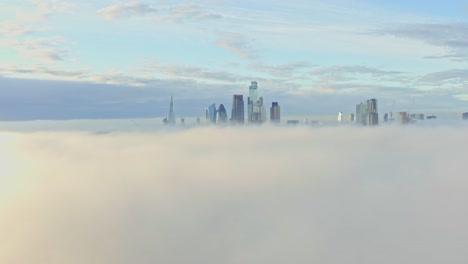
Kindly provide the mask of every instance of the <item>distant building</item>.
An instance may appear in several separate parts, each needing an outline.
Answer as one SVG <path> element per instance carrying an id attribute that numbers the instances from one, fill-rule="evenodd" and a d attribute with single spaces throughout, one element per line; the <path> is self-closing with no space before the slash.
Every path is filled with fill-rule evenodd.
<path id="1" fill-rule="evenodd" d="M 173 103 L 173 96 L 171 95 L 169 110 L 168 117 L 163 120 L 163 123 L 166 125 L 175 125 L 176 123 L 174 108 Z"/>
<path id="2" fill-rule="evenodd" d="M 375 99 L 369 99 L 365 103 L 361 102 L 360 104 L 356 105 L 356 123 L 363 126 L 373 126 L 378 125 L 378 117 L 377 104 L 377 100 Z"/>
<path id="3" fill-rule="evenodd" d="M 243 124 L 244 122 L 244 104 L 243 95 L 233 95 L 232 108 L 230 123 L 236 123 Z"/>
<path id="4" fill-rule="evenodd" d="M 437 119 L 437 116 L 433 115 L 429 116 L 427 116 L 426 119 Z"/>
<path id="5" fill-rule="evenodd" d="M 207 113 L 208 115 L 207 116 L 210 123 L 216 123 L 216 112 L 217 112 L 215 103 L 214 103 L 208 107 L 207 110 L 208 110 Z"/>
<path id="6" fill-rule="evenodd" d="M 270 121 L 273 122 L 280 122 L 280 115 L 281 117 L 280 110 L 280 105 L 279 107 L 278 102 L 272 102 L 272 105 L 270 109 Z"/>
<path id="7" fill-rule="evenodd" d="M 298 125 L 299 124 L 299 120 L 287 120 L 287 125 Z"/>
<path id="8" fill-rule="evenodd" d="M 340 124 L 342 121 L 342 112 L 339 112 L 338 115 L 337 120 Z"/>
<path id="9" fill-rule="evenodd" d="M 463 121 L 464 120 L 468 120 L 468 112 L 466 112 L 462 114 Z"/>
<path id="10" fill-rule="evenodd" d="M 257 82 L 253 81 L 252 81 L 250 86 L 249 88 L 248 109 L 248 122 L 251 123 L 262 123 L 266 121 L 266 111 L 263 102 L 263 97 L 258 97 L 258 86 Z"/>
<path id="11" fill-rule="evenodd" d="M 201 122 L 199 117 L 197 117 L 196 121 L 199 126 Z"/>
<path id="12" fill-rule="evenodd" d="M 397 120 L 398 124 L 405 125 L 410 123 L 410 119 L 407 113 L 408 112 L 399 112 L 397 116 Z"/>
<path id="13" fill-rule="evenodd" d="M 424 120 L 424 114 L 411 114 L 410 117 L 411 119 L 418 120 Z"/>
<path id="14" fill-rule="evenodd" d="M 220 105 L 216 113 L 216 122 L 217 124 L 226 123 L 228 122 L 228 118 L 227 113 L 223 104 L 220 104 Z"/>
<path id="15" fill-rule="evenodd" d="M 383 120 L 384 122 L 388 122 L 388 113 L 385 113 L 384 116 Z"/>
<path id="16" fill-rule="evenodd" d="M 355 120 L 355 115 L 351 113 L 349 116 L 349 122 L 354 122 Z"/>
<path id="17" fill-rule="evenodd" d="M 181 118 L 180 121 L 182 125 L 185 125 L 185 119 L 183 118 Z"/>

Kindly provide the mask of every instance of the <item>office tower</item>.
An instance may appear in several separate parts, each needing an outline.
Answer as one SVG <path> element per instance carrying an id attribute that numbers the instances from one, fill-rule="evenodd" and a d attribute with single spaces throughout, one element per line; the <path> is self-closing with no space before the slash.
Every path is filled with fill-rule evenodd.
<path id="1" fill-rule="evenodd" d="M 369 126 L 373 126 L 378 125 L 378 119 L 377 104 L 377 100 L 375 99 L 369 99 L 371 100 L 367 100 L 368 119 L 368 122 L 367 122 Z"/>
<path id="2" fill-rule="evenodd" d="M 349 122 L 354 122 L 355 120 L 355 115 L 351 113 L 349 116 Z"/>
<path id="3" fill-rule="evenodd" d="M 231 119 L 231 123 L 244 123 L 244 104 L 243 95 L 233 95 L 232 108 Z"/>
<path id="4" fill-rule="evenodd" d="M 377 99 L 369 99 L 365 103 L 361 102 L 360 104 L 356 105 L 356 123 L 360 125 L 367 126 L 371 126 L 378 125 Z"/>
<path id="5" fill-rule="evenodd" d="M 361 102 L 360 104 L 356 105 L 356 123 L 359 125 L 366 126 L 367 124 L 367 104 L 365 104 Z"/>
<path id="6" fill-rule="evenodd" d="M 208 118 L 210 119 L 208 119 L 210 123 L 216 123 L 216 111 L 217 113 L 215 103 L 214 103 L 207 108 L 208 112 Z"/>
<path id="7" fill-rule="evenodd" d="M 398 124 L 405 125 L 410 123 L 410 119 L 407 113 L 408 112 L 399 112 L 397 116 L 397 120 Z"/>
<path id="8" fill-rule="evenodd" d="M 252 81 L 250 86 L 249 88 L 248 109 L 248 122 L 251 123 L 262 123 L 266 121 L 266 112 L 265 108 L 263 104 L 263 97 L 258 98 L 258 87 L 257 83 L 258 82 Z"/>
<path id="9" fill-rule="evenodd" d="M 228 118 L 227 113 L 223 104 L 220 104 L 220 105 L 216 113 L 216 122 L 217 124 L 226 123 L 228 122 Z"/>
<path id="10" fill-rule="evenodd" d="M 196 121 L 199 126 L 201 121 L 200 119 L 201 118 L 197 117 Z"/>
<path id="11" fill-rule="evenodd" d="M 207 107 L 205 110 L 205 119 L 208 123 L 210 119 L 210 115 L 209 110 Z"/>
<path id="12" fill-rule="evenodd" d="M 388 113 L 385 113 L 384 116 L 383 120 L 384 118 L 384 122 L 388 122 Z"/>
<path id="13" fill-rule="evenodd" d="M 273 122 L 280 122 L 280 107 L 278 103 L 279 102 L 272 102 L 272 105 L 270 109 L 270 121 Z"/>
<path id="14" fill-rule="evenodd" d="M 342 112 L 339 112 L 338 115 L 337 120 L 340 124 L 342 121 Z"/>
<path id="15" fill-rule="evenodd" d="M 462 115 L 463 120 L 468 120 L 468 112 L 464 112 Z"/>
<path id="16" fill-rule="evenodd" d="M 167 123 L 166 121 L 165 124 L 174 125 L 175 125 L 176 122 L 175 117 L 174 109 L 173 104 L 173 96 L 171 95 L 170 105 L 169 110 L 169 114 L 167 119 Z"/>

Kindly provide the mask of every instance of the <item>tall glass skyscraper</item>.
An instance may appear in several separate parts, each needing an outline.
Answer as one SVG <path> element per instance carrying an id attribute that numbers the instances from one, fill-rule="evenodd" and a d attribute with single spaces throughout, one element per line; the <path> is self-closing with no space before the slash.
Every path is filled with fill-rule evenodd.
<path id="1" fill-rule="evenodd" d="M 208 107 L 208 109 L 209 119 L 210 123 L 216 123 L 216 111 L 217 113 L 215 103 L 214 103 Z"/>
<path id="2" fill-rule="evenodd" d="M 266 112 L 265 108 L 263 104 L 263 97 L 258 98 L 258 87 L 257 82 L 253 81 L 252 81 L 250 86 L 249 88 L 248 109 L 248 119 L 249 123 L 262 123 L 266 121 Z"/>
<path id="3" fill-rule="evenodd" d="M 270 109 L 270 121 L 273 122 L 280 122 L 280 105 L 279 107 L 278 102 L 272 102 L 272 105 Z"/>
<path id="4" fill-rule="evenodd" d="M 368 99 L 365 104 L 362 102 L 356 106 L 356 123 L 360 125 L 367 126 L 371 126 L 378 125 L 378 123 L 377 100 L 375 99 Z"/>
<path id="5" fill-rule="evenodd" d="M 367 100 L 368 110 L 368 125 L 371 126 L 378 125 L 379 123 L 377 108 L 377 100 L 375 99 L 369 99 L 371 100 Z"/>
<path id="6" fill-rule="evenodd" d="M 232 108 L 231 119 L 231 123 L 244 123 L 244 104 L 243 95 L 233 95 Z"/>
<path id="7" fill-rule="evenodd" d="M 174 125 L 176 122 L 174 109 L 173 104 L 173 96 L 171 95 L 170 105 L 169 109 L 169 113 L 167 121 L 167 124 L 172 125 Z"/>
<path id="8" fill-rule="evenodd" d="M 216 118 L 216 122 L 217 124 L 226 123 L 228 122 L 228 118 L 227 113 L 223 104 L 220 104 L 220 105 L 217 111 Z"/>

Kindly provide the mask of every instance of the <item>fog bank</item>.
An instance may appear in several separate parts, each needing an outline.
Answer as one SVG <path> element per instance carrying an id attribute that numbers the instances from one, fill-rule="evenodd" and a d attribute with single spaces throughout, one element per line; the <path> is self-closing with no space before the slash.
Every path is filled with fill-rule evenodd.
<path id="1" fill-rule="evenodd" d="M 260 127 L 256 128 L 199 128 L 176 132 L 95 134 L 63 132 L 23 133 L 0 133 L 0 263 L 65 263 L 69 264 L 98 263 L 355 263 L 466 263 L 468 241 L 467 180 L 465 171 L 468 128 L 406 128 L 390 127 L 373 129 L 342 127 L 313 129 Z"/>

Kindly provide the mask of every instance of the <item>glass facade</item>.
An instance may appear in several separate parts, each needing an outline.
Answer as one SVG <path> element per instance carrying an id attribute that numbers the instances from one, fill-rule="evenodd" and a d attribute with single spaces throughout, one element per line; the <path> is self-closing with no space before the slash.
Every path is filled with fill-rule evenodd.
<path id="1" fill-rule="evenodd" d="M 216 123 L 216 107 L 214 102 L 213 104 L 208 107 L 209 119 L 210 122 L 212 123 Z"/>
<path id="2" fill-rule="evenodd" d="M 266 112 L 265 108 L 263 104 L 263 97 L 258 98 L 258 89 L 257 82 L 253 81 L 252 81 L 250 86 L 249 88 L 248 109 L 248 119 L 249 123 L 262 123 L 266 121 Z"/>
<path id="3" fill-rule="evenodd" d="M 279 102 L 272 102 L 272 105 L 270 109 L 270 121 L 275 122 L 280 122 L 280 107 L 278 103 Z"/>
<path id="4" fill-rule="evenodd" d="M 222 123 L 226 123 L 228 122 L 228 118 L 227 113 L 223 104 L 221 104 L 217 112 L 216 121 L 218 124 Z"/>
<path id="5" fill-rule="evenodd" d="M 244 123 L 244 104 L 243 95 L 233 95 L 232 108 L 231 118 L 231 122 L 238 123 Z"/>
<path id="6" fill-rule="evenodd" d="M 171 96 L 169 111 L 168 119 L 167 120 L 167 124 L 172 125 L 174 125 L 176 122 L 174 109 L 173 104 L 173 96 Z"/>
<path id="7" fill-rule="evenodd" d="M 378 125 L 377 99 L 369 99 L 365 103 L 361 102 L 360 104 L 356 105 L 356 122 L 358 125 L 367 126 L 371 126 Z"/>

